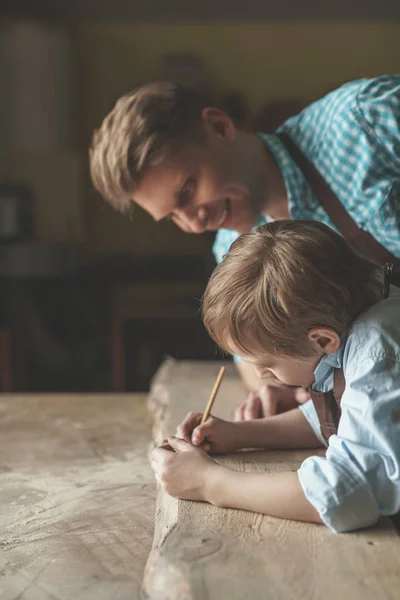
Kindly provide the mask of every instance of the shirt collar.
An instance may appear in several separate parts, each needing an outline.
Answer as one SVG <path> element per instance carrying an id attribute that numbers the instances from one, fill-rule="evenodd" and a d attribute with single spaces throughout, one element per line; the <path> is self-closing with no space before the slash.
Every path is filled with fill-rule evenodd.
<path id="1" fill-rule="evenodd" d="M 333 354 L 327 354 L 321 359 L 314 371 L 314 382 L 311 389 L 322 391 L 329 391 L 329 389 L 333 389 L 333 377 L 334 369 L 340 369 L 343 365 L 343 359 L 347 338 L 347 333 L 341 336 L 341 343 L 337 352 Z"/>
<path id="2" fill-rule="evenodd" d="M 282 174 L 287 193 L 289 213 L 292 219 L 300 218 L 297 214 L 299 203 L 299 197 L 305 194 L 306 183 L 303 174 L 292 159 L 282 141 L 275 135 L 269 134 L 257 133 L 257 135 L 272 154 Z"/>

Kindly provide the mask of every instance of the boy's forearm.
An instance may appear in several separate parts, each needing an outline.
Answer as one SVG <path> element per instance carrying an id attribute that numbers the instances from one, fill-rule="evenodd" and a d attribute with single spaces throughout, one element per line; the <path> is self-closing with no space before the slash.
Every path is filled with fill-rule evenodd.
<path id="1" fill-rule="evenodd" d="M 237 449 L 250 448 L 289 449 L 314 448 L 322 447 L 321 443 L 316 436 L 307 420 L 300 409 L 297 408 L 268 418 L 239 422 L 237 424 L 237 430 L 236 443 Z"/>
<path id="2" fill-rule="evenodd" d="M 250 473 L 235 471 L 224 467 L 220 467 L 214 471 L 214 477 L 210 478 L 205 500 L 217 506 L 241 509 L 255 512 L 275 517 L 317 523 L 323 523 L 317 511 L 306 498 L 302 489 L 297 472 L 275 473 Z"/>

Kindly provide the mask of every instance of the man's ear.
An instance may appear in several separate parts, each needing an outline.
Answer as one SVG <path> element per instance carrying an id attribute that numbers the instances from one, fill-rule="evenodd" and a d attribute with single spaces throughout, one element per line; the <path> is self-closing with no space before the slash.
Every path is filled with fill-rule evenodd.
<path id="1" fill-rule="evenodd" d="M 229 142 L 235 141 L 236 137 L 236 128 L 231 118 L 226 113 L 215 107 L 207 107 L 202 110 L 202 120 L 208 135 L 215 135 Z"/>
<path id="2" fill-rule="evenodd" d="M 311 343 L 319 355 L 321 351 L 325 354 L 334 354 L 339 350 L 341 341 L 338 333 L 334 329 L 327 327 L 314 327 L 308 331 L 308 338 Z"/>

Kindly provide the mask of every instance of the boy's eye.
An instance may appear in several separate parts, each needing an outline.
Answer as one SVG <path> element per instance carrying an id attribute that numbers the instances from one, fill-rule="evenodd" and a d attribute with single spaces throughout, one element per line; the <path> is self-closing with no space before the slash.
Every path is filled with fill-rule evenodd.
<path id="1" fill-rule="evenodd" d="M 261 373 L 261 379 L 267 379 L 271 377 L 271 371 L 267 369 L 262 369 L 260 373 Z"/>

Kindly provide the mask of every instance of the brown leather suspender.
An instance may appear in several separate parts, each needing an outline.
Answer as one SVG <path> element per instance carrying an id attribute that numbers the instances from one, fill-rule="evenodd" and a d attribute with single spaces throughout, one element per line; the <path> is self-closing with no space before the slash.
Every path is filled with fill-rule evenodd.
<path id="1" fill-rule="evenodd" d="M 341 234 L 354 249 L 362 255 L 381 265 L 389 264 L 393 266 L 390 270 L 391 283 L 400 286 L 400 260 L 383 247 L 373 236 L 366 231 L 360 229 L 321 175 L 311 162 L 286 133 L 281 133 L 277 135 L 307 180 L 317 199 Z"/>

